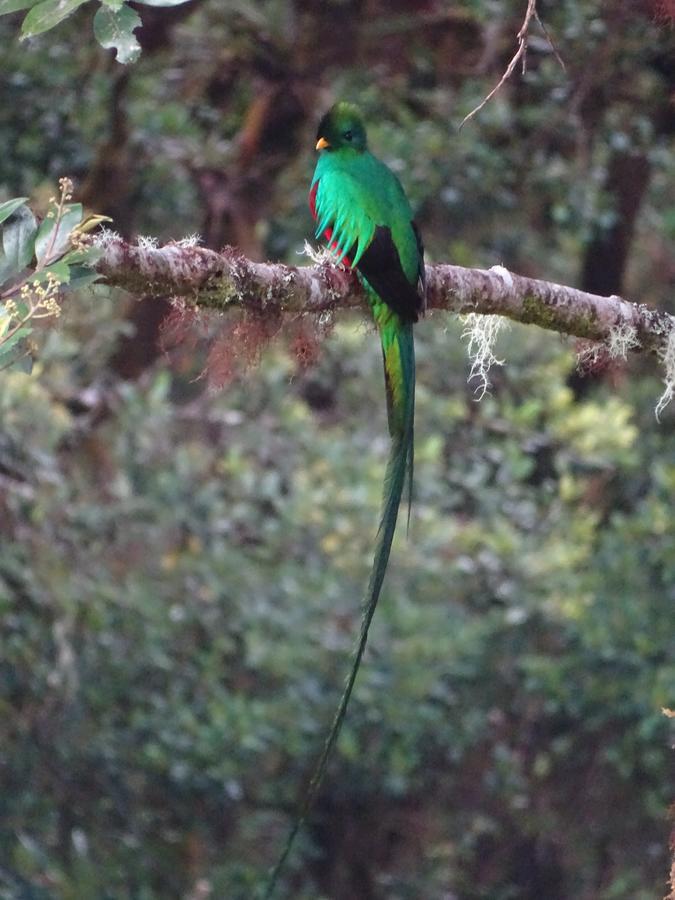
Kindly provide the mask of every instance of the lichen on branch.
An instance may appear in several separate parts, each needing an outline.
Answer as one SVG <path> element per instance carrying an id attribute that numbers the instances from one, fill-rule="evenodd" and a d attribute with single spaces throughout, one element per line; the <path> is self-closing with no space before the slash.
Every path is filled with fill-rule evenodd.
<path id="1" fill-rule="evenodd" d="M 317 314 L 330 310 L 365 306 L 366 296 L 354 272 L 325 259 L 310 266 L 299 267 L 250 261 L 232 247 L 219 252 L 197 246 L 193 239 L 157 247 L 146 241 L 133 245 L 106 231 L 97 241 L 103 252 L 95 267 L 109 285 L 122 287 L 138 295 L 182 297 L 199 308 L 222 310 L 235 307 L 266 316 Z M 602 297 L 566 286 L 513 274 L 500 265 L 487 270 L 443 264 L 427 265 L 427 303 L 429 310 L 447 310 L 461 314 L 496 315 L 567 335 L 604 343 L 617 352 L 617 335 L 622 336 L 621 349 L 652 351 L 662 356 L 675 327 L 675 317 L 617 296 Z"/>

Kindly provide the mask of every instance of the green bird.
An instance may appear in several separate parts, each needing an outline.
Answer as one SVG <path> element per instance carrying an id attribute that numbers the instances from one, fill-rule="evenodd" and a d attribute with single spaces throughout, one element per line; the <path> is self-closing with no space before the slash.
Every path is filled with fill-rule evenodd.
<path id="1" fill-rule="evenodd" d="M 354 658 L 334 720 L 299 812 L 282 853 L 270 877 L 265 897 L 271 896 L 281 868 L 318 791 L 331 752 L 341 728 L 359 668 L 388 563 L 404 485 L 408 480 L 408 518 L 412 496 L 415 368 L 413 325 L 425 308 L 425 275 L 422 242 L 407 198 L 397 176 L 369 151 L 364 123 L 357 106 L 340 101 L 326 113 L 319 124 L 316 147 L 320 154 L 311 183 L 309 205 L 317 224 L 316 237 L 323 237 L 339 261 L 356 270 L 366 293 L 381 339 L 391 448 L 385 474 L 381 519 L 376 541 L 373 564 L 364 603 L 359 637 L 355 649 Z"/>

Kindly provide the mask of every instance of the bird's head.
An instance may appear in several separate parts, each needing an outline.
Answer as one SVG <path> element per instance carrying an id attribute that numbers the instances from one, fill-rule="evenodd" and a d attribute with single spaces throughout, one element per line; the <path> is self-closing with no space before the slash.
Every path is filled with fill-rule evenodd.
<path id="1" fill-rule="evenodd" d="M 324 115 L 318 127 L 316 149 L 331 151 L 349 148 L 362 153 L 367 147 L 366 131 L 361 113 L 357 107 L 347 102 L 338 102 Z"/>

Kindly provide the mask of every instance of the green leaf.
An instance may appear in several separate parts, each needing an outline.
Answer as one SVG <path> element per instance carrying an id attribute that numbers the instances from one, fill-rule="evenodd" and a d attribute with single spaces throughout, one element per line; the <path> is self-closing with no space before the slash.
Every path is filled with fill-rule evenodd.
<path id="1" fill-rule="evenodd" d="M 44 0 L 33 7 L 23 20 L 21 32 L 21 37 L 26 38 L 36 35 L 51 29 L 72 13 L 87 0 Z"/>
<path id="2" fill-rule="evenodd" d="M 38 283 L 42 283 L 48 280 L 49 273 L 53 275 L 58 279 L 61 284 L 67 284 L 70 280 L 70 269 L 68 264 L 62 260 L 59 261 L 35 273 L 35 276 L 30 279 L 30 284 Z"/>
<path id="3" fill-rule="evenodd" d="M 63 256 L 62 261 L 71 265 L 75 264 L 87 267 L 92 267 L 102 256 L 104 251 L 101 247 L 95 246 L 91 246 L 81 250 L 72 250 Z"/>
<path id="4" fill-rule="evenodd" d="M 8 14 L 34 6 L 40 0 L 0 0 L 0 15 Z"/>
<path id="5" fill-rule="evenodd" d="M 124 64 L 134 62 L 139 56 L 141 49 L 133 33 L 142 23 L 138 14 L 126 5 L 116 10 L 106 5 L 99 8 L 94 18 L 93 28 L 96 39 L 105 49 L 115 49 L 117 62 Z"/>
<path id="6" fill-rule="evenodd" d="M 181 5 L 189 0 L 137 0 L 139 4 L 155 7 L 171 7 Z"/>
<path id="7" fill-rule="evenodd" d="M 25 206 L 20 206 L 15 212 L 13 218 L 3 226 L 3 252 L 0 258 L 0 284 L 9 280 L 21 272 L 32 260 L 34 249 L 34 240 L 37 229 L 37 224 L 33 213 Z"/>
<path id="8" fill-rule="evenodd" d="M 40 226 L 35 243 L 35 252 L 38 264 L 42 264 L 48 254 L 49 259 L 56 259 L 66 250 L 69 244 L 69 237 L 71 232 L 82 221 L 83 209 L 81 204 L 70 204 L 65 207 L 61 218 L 58 224 L 58 230 L 55 234 L 57 224 L 55 219 L 44 219 Z"/>
<path id="9" fill-rule="evenodd" d="M 20 328 L 9 338 L 0 344 L 0 348 L 4 354 L 5 353 L 30 334 L 33 330 L 31 326 L 25 325 Z"/>
<path id="10" fill-rule="evenodd" d="M 7 341 L 0 343 L 0 371 L 5 370 L 25 359 L 30 354 L 24 340 L 30 335 L 33 329 L 29 326 L 23 326 L 14 333 Z M 32 359 L 31 365 L 28 371 L 32 368 Z"/>
<path id="11" fill-rule="evenodd" d="M 77 290 L 85 288 L 94 283 L 102 277 L 99 273 L 95 272 L 84 266 L 72 266 L 70 272 L 70 281 L 68 286 L 69 290 Z"/>
<path id="12" fill-rule="evenodd" d="M 6 311 L 4 304 L 0 303 L 0 345 L 1 347 L 2 337 L 9 329 L 12 323 L 13 317 L 9 315 Z"/>
<path id="13" fill-rule="evenodd" d="M 28 348 L 24 342 L 17 345 L 5 354 L 0 348 L 0 373 L 12 369 L 22 371 L 26 374 L 30 374 L 33 367 L 33 361 Z"/>
<path id="14" fill-rule="evenodd" d="M 7 219 L 22 205 L 25 203 L 28 198 L 16 198 L 0 204 L 0 223 L 4 222 Z"/>
<path id="15" fill-rule="evenodd" d="M 22 352 L 11 366 L 10 366 L 13 370 L 22 372 L 28 376 L 32 373 L 34 365 L 34 359 L 31 351 L 28 345 L 23 345 L 22 343 L 21 348 Z"/>

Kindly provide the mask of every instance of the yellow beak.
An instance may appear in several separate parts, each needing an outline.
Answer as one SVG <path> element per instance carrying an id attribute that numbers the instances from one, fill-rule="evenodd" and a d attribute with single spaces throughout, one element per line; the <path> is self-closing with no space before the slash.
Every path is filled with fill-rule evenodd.
<path id="1" fill-rule="evenodd" d="M 330 144 L 324 137 L 320 137 L 316 144 L 316 149 L 317 151 L 322 149 L 329 148 Z"/>

